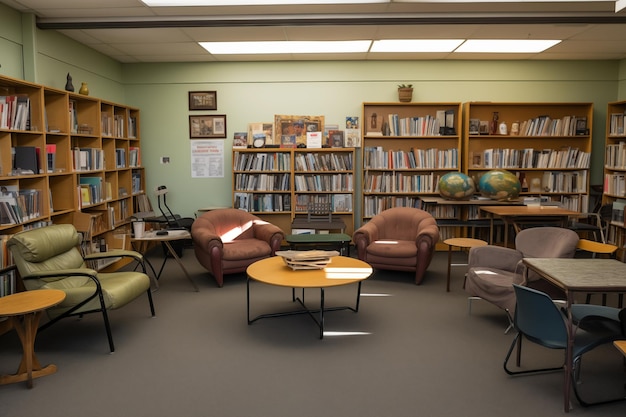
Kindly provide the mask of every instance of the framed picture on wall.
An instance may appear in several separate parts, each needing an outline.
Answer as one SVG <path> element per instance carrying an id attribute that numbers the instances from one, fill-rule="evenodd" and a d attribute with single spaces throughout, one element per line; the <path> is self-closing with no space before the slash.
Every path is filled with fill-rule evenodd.
<path id="1" fill-rule="evenodd" d="M 217 95 L 216 91 L 193 91 L 189 93 L 189 110 L 217 110 Z"/>
<path id="2" fill-rule="evenodd" d="M 189 133 L 191 139 L 202 138 L 226 138 L 227 134 L 226 125 L 226 115 L 194 115 L 189 117 Z"/>

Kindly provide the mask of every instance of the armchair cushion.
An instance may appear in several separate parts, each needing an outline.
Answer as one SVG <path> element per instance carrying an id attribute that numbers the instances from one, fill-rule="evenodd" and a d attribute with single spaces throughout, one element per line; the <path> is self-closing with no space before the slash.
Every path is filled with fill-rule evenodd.
<path id="1" fill-rule="evenodd" d="M 207 212 L 198 218 L 192 226 L 192 236 L 194 243 L 194 251 L 197 259 L 215 278 L 219 286 L 223 286 L 223 275 L 244 272 L 249 265 L 257 261 L 274 255 L 275 251 L 279 250 L 285 235 L 280 228 L 257 217 L 245 211 L 237 209 L 220 209 Z"/>
<path id="2" fill-rule="evenodd" d="M 407 207 L 398 207 L 383 211 L 374 217 L 355 232 L 353 238 L 360 259 L 372 265 L 374 268 L 405 271 L 415 271 L 415 284 L 420 284 L 433 256 L 435 246 L 439 238 L 439 230 L 435 220 L 429 213 L 420 209 Z"/>

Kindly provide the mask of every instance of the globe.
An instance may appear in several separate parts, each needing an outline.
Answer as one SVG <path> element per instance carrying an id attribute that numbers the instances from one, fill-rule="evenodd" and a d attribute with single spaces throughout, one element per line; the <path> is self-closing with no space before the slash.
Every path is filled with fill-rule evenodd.
<path id="1" fill-rule="evenodd" d="M 458 200 L 466 199 L 472 196 L 475 191 L 475 185 L 473 180 L 468 176 L 460 172 L 450 172 L 441 177 L 438 184 L 439 192 L 442 197 L 447 199 Z"/>
<path id="2" fill-rule="evenodd" d="M 480 178 L 478 184 L 478 188 L 481 194 L 485 197 L 500 201 L 516 199 L 518 197 L 521 190 L 521 185 L 518 177 L 509 171 L 505 170 L 492 170 L 483 174 Z"/>

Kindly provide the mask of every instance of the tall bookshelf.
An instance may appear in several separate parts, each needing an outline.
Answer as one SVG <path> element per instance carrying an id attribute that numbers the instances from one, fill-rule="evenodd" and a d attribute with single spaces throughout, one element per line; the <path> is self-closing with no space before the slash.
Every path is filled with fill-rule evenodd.
<path id="1" fill-rule="evenodd" d="M 317 149 L 295 148 L 264 148 L 260 149 L 234 148 L 233 153 L 233 207 L 248 211 L 280 227 L 288 234 L 291 229 L 291 223 L 297 214 L 306 213 L 307 202 L 329 202 L 333 208 L 333 215 L 342 218 L 347 225 L 346 232 L 351 234 L 354 229 L 353 205 L 354 201 L 354 178 L 355 152 L 354 148 L 323 148 Z"/>
<path id="2" fill-rule="evenodd" d="M 139 110 L 90 97 L 7 77 L 0 76 L 0 102 L 3 110 L 0 125 L 0 186 L 6 194 L 0 197 L 0 236 L 9 236 L 20 231 L 56 223 L 75 223 L 76 213 L 90 213 L 94 218 L 94 228 L 90 231 L 95 243 L 125 230 L 133 210 L 134 197 L 144 193 L 145 176 L 140 161 Z M 108 130 L 105 114 L 117 122 L 117 130 Z M 24 103 L 22 110 L 12 111 L 13 101 Z M 10 262 L 3 247 L 2 267 Z M 116 164 L 116 149 L 126 151 Z M 131 149 L 137 158 L 131 163 Z M 23 115 L 25 120 L 18 122 Z"/>
<path id="3" fill-rule="evenodd" d="M 626 226 L 624 220 L 624 207 L 626 203 L 626 135 L 625 127 L 626 117 L 626 101 L 608 102 L 607 115 L 607 123 L 605 143 L 604 185 L 603 194 L 603 204 L 613 204 L 613 213 L 608 232 L 607 241 L 616 245 L 620 248 L 618 255 L 624 260 L 624 248 L 626 244 Z"/>
<path id="4" fill-rule="evenodd" d="M 365 102 L 363 106 L 362 118 L 363 122 L 362 205 L 362 221 L 366 222 L 375 215 L 386 209 L 401 206 L 421 207 L 421 197 L 438 195 L 437 185 L 440 177 L 446 173 L 461 170 L 461 109 L 461 103 L 455 102 L 425 103 L 395 103 Z"/>
<path id="5" fill-rule="evenodd" d="M 593 107 L 593 103 L 520 103 L 470 102 L 464 104 L 463 130 L 464 142 L 463 162 L 464 172 L 474 179 L 477 185 L 481 175 L 492 169 L 505 169 L 517 175 L 522 183 L 521 197 L 535 196 L 559 203 L 566 208 L 576 211 L 588 212 L 589 196 L 589 181 Z M 494 118 L 498 120 L 494 129 L 489 127 Z M 505 123 L 506 128 L 501 131 L 500 123 Z M 470 218 L 479 214 L 470 212 Z"/>

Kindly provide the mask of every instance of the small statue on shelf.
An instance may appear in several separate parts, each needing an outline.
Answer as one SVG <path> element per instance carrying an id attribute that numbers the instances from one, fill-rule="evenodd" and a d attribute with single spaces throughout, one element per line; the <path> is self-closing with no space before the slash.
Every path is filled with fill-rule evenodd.
<path id="1" fill-rule="evenodd" d="M 72 81 L 72 77 L 68 71 L 67 75 L 66 79 L 67 79 L 66 83 L 65 88 L 66 91 L 73 92 L 75 91 Z"/>

